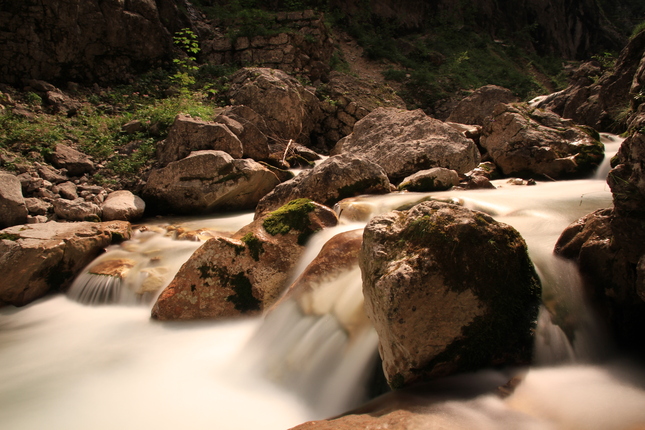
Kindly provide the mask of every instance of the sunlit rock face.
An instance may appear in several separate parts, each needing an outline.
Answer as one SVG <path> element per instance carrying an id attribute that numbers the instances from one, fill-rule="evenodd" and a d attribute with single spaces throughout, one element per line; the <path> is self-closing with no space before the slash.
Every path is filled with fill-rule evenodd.
<path id="1" fill-rule="evenodd" d="M 0 281 L 0 304 L 9 304 L 17 306 L 23 306 L 43 296 L 52 290 L 56 291 L 66 288 L 78 272 L 113 242 L 129 238 L 131 233 L 129 223 L 124 221 L 114 221 L 99 223 L 86 222 L 70 223 L 58 223 L 54 222 L 14 226 L 0 231 L 0 273 L 4 273 Z"/>
<path id="2" fill-rule="evenodd" d="M 462 173 L 468 172 L 477 166 L 480 160 L 480 154 L 473 140 L 469 139 L 449 125 L 426 115 L 422 110 L 409 111 L 396 108 L 377 108 L 357 122 L 351 134 L 340 140 L 333 149 L 332 154 L 359 154 L 382 167 L 392 183 L 396 183 L 418 171 L 438 167 L 443 167 Z"/>
<path id="3" fill-rule="evenodd" d="M 256 314 L 274 303 L 285 288 L 289 274 L 304 250 L 304 245 L 309 237 L 314 232 L 337 224 L 338 220 L 334 212 L 330 209 L 302 198 L 292 202 L 256 220 L 236 233 L 232 238 L 213 238 L 197 250 L 184 265 L 170 284 L 161 294 L 152 310 L 153 318 L 164 320 L 178 320 L 231 317 Z"/>
<path id="4" fill-rule="evenodd" d="M 230 77 L 231 86 L 226 95 L 237 104 L 248 106 L 263 117 L 269 130 L 272 138 L 288 141 L 290 139 L 302 143 L 308 143 L 310 133 L 322 118 L 322 113 L 318 99 L 310 89 L 305 87 L 296 79 L 278 69 L 260 68 L 243 68 Z"/>
<path id="5" fill-rule="evenodd" d="M 480 140 L 481 145 L 504 175 L 511 176 L 533 177 L 539 179 L 566 179 L 587 177 L 593 172 L 604 158 L 604 147 L 595 131 L 577 126 L 553 113 L 519 104 L 498 104 L 483 128 Z"/>
<path id="6" fill-rule="evenodd" d="M 186 158 L 170 163 L 166 167 L 152 171 L 142 193 L 144 199 L 153 212 L 195 214 L 231 210 L 246 210 L 254 208 L 260 199 L 268 193 L 280 182 L 276 175 L 262 165 L 250 159 L 234 159 L 228 154 L 222 151 L 205 150 L 193 152 Z"/>
<path id="7" fill-rule="evenodd" d="M 528 256 L 525 243 L 517 231 L 511 227 L 495 221 L 487 215 L 447 203 L 424 202 L 406 211 L 396 211 L 374 218 L 366 227 L 359 261 L 363 276 L 366 311 L 379 335 L 379 351 L 383 360 L 383 369 L 391 387 L 397 388 L 440 376 L 478 369 L 493 365 L 526 363 L 530 361 L 541 290 L 539 280 Z"/>

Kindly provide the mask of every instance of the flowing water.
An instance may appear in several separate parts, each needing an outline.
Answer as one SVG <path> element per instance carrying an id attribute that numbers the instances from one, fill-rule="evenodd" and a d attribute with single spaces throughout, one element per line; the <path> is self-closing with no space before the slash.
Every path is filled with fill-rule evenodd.
<path id="1" fill-rule="evenodd" d="M 58 295 L 42 299 L 23 308 L 0 308 L 0 428 L 12 429 L 216 429 L 221 430 L 286 429 L 305 421 L 333 415 L 357 406 L 364 399 L 365 381 L 374 365 L 376 337 L 371 327 L 351 323 L 361 311 L 360 273 L 355 267 L 331 280 L 312 301 L 312 312 L 306 316 L 293 301 L 287 300 L 266 317 L 221 322 L 161 323 L 149 319 L 152 296 L 140 288 L 144 284 L 165 285 L 199 243 L 173 240 L 150 231 L 121 246 L 112 248 L 104 255 L 134 261 L 117 277 L 105 275 L 91 287 L 75 286 L 68 296 Z M 457 201 L 470 208 L 484 211 L 519 230 L 528 243 L 529 251 L 543 281 L 545 308 L 541 314 L 536 342 L 536 366 L 521 372 L 522 381 L 512 395 L 503 399 L 489 392 L 512 377 L 514 372 L 487 371 L 445 379 L 429 386 L 424 392 L 405 392 L 383 397 L 381 402 L 399 402 L 402 395 L 427 405 L 419 428 L 507 429 L 645 429 L 645 377 L 637 366 L 617 359 L 605 360 L 612 346 L 585 305 L 575 267 L 552 256 L 554 243 L 566 225 L 593 210 L 611 205 L 611 194 L 603 178 L 522 186 L 496 181 L 497 190 L 453 191 L 431 194 L 434 198 Z M 376 215 L 430 195 L 407 193 L 359 198 L 341 211 L 342 225 L 313 237 L 293 278 L 312 260 L 327 239 L 338 232 L 362 227 L 365 222 L 348 215 L 355 213 Z M 190 222 L 185 228 L 233 231 L 251 221 L 252 214 Z M 567 308 L 570 336 L 550 321 L 552 312 Z M 117 303 L 91 307 L 83 303 Z"/>

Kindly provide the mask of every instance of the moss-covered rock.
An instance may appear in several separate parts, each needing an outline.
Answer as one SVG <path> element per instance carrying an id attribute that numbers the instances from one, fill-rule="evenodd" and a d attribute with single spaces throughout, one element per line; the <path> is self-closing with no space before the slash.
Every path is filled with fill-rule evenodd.
<path id="1" fill-rule="evenodd" d="M 366 310 L 378 333 L 385 374 L 391 386 L 397 388 L 435 377 L 497 365 L 527 364 L 531 359 L 534 329 L 540 302 L 541 285 L 526 250 L 526 244 L 517 231 L 511 227 L 495 221 L 487 215 L 448 203 L 424 202 L 406 211 L 395 211 L 372 220 L 366 227 L 359 261 L 363 275 Z"/>

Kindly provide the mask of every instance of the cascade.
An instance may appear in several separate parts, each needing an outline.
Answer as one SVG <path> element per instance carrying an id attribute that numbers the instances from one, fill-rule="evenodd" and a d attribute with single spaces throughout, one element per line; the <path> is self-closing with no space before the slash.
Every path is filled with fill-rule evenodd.
<path id="1" fill-rule="evenodd" d="M 165 285 L 200 242 L 175 240 L 149 230 L 122 246 L 112 248 L 86 269 L 68 295 L 49 296 L 23 308 L 0 308 L 0 416 L 4 427 L 12 429 L 131 429 L 187 427 L 193 429 L 287 429 L 305 421 L 332 416 L 358 406 L 365 398 L 365 381 L 374 364 L 377 338 L 368 325 L 349 332 L 343 322 L 361 307 L 360 273 L 355 267 L 328 281 L 314 299 L 316 312 L 306 315 L 292 300 L 286 300 L 265 317 L 216 322 L 160 323 L 149 319 L 152 296 L 142 285 Z M 427 402 L 427 426 L 485 429 L 507 428 L 534 429 L 575 428 L 595 429 L 632 428 L 645 424 L 645 377 L 640 369 L 624 361 L 600 361 L 611 347 L 583 300 L 575 267 L 551 255 L 556 239 L 568 224 L 593 210 L 611 205 L 611 193 L 603 178 L 518 186 L 496 181 L 497 190 L 452 191 L 437 193 L 407 193 L 361 197 L 338 208 L 343 225 L 313 237 L 293 279 L 302 271 L 332 234 L 364 226 L 365 220 L 354 222 L 357 213 L 373 216 L 427 197 L 459 202 L 515 227 L 525 239 L 544 286 L 544 303 L 536 338 L 535 366 L 522 372 L 522 380 L 513 394 L 504 399 L 490 394 L 490 389 L 506 383 L 512 374 L 494 370 L 449 378 L 430 385 L 425 393 L 394 393 L 373 402 L 399 402 L 408 397 Z M 233 231 L 251 221 L 252 213 L 183 224 L 185 230 Z M 123 272 L 108 272 L 92 268 L 113 258 L 133 260 Z M 565 307 L 572 325 L 564 329 L 552 323 L 552 316 Z M 86 306 L 101 303 L 113 303 L 108 306 Z"/>

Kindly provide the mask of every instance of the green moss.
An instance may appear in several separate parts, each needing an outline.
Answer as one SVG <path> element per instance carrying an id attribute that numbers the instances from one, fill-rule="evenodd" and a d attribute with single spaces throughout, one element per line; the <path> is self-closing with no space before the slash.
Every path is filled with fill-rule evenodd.
<path id="1" fill-rule="evenodd" d="M 19 237 L 21 236 L 13 234 L 7 233 L 0 233 L 0 240 L 5 240 L 16 241 L 21 238 Z"/>
<path id="2" fill-rule="evenodd" d="M 241 241 L 245 243 L 249 251 L 251 256 L 255 261 L 259 261 L 260 256 L 264 251 L 263 246 L 263 242 L 252 233 L 250 232 L 243 237 L 242 237 Z"/>
<path id="3" fill-rule="evenodd" d="M 309 218 L 309 213 L 315 210 L 315 206 L 310 199 L 303 198 L 294 200 L 288 203 L 270 214 L 263 222 L 263 226 L 266 231 L 273 236 L 280 234 L 284 235 L 293 230 L 301 232 L 298 238 L 298 244 L 304 244 L 311 234 L 315 232 L 311 227 L 311 222 Z"/>
<path id="4" fill-rule="evenodd" d="M 404 387 L 405 382 L 405 378 L 404 377 L 401 373 L 396 373 L 388 382 L 388 383 L 392 389 L 396 390 Z"/>

